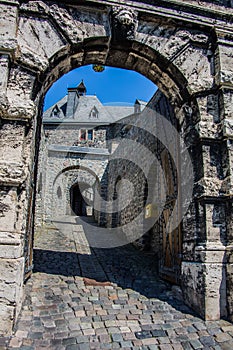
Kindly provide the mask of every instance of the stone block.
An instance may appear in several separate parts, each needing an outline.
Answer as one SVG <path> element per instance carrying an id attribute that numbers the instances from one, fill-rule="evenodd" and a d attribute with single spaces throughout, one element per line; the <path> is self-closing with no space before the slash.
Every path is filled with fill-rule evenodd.
<path id="1" fill-rule="evenodd" d="M 59 34 L 53 24 L 47 19 L 40 19 L 24 17 L 22 16 L 19 21 L 18 36 L 18 41 L 20 48 L 20 60 L 31 67 L 36 69 L 43 70 L 47 68 L 48 64 L 48 59 L 50 58 L 57 52 L 63 48 L 66 42 L 63 37 Z"/>
<path id="2" fill-rule="evenodd" d="M 182 73 L 188 82 L 188 88 L 190 93 L 195 93 L 206 89 L 210 89 L 213 85 L 213 77 L 211 74 L 210 64 L 207 56 L 203 53 L 203 49 L 195 47 L 190 46 L 183 50 L 173 62 Z"/>
<path id="3" fill-rule="evenodd" d="M 2 126 L 0 132 L 0 162 L 5 164 L 10 163 L 20 163 L 22 160 L 22 153 L 24 138 L 25 129 L 24 125 L 20 124 L 16 122 L 5 122 Z"/>
<path id="4" fill-rule="evenodd" d="M 16 4 L 5 3 L 1 3 L 0 6 L 0 13 L 1 23 L 0 32 L 1 40 L 6 41 L 15 38 L 17 29 L 17 8 Z"/>
<path id="5" fill-rule="evenodd" d="M 0 253 L 0 258 L 10 259 L 19 258 L 23 256 L 23 245 L 24 247 L 22 236 L 21 234 L 0 232 L 0 248 L 1 246 Z"/>
<path id="6" fill-rule="evenodd" d="M 14 323 L 19 313 L 22 301 L 23 289 L 24 260 L 24 258 L 14 259 L 4 259 L 0 258 L 0 321 L 0 335 L 7 335 L 11 334 L 11 330 Z"/>
<path id="7" fill-rule="evenodd" d="M 220 65 L 219 70 L 220 68 L 219 77 L 219 84 L 230 85 L 232 86 L 233 84 L 233 70 L 232 66 L 233 52 L 233 47 L 229 45 L 227 45 L 219 44 L 219 55 Z"/>
<path id="8" fill-rule="evenodd" d="M 6 92 L 8 76 L 9 68 L 9 56 L 7 55 L 0 55 L 0 83 L 1 93 L 4 94 Z"/>
<path id="9" fill-rule="evenodd" d="M 6 231 L 10 232 L 14 232 L 15 228 L 16 218 L 17 212 L 16 207 L 17 209 L 17 197 L 16 188 L 6 187 L 0 187 L 0 193 L 1 197 L 0 206 L 0 231 L 6 232 Z"/>

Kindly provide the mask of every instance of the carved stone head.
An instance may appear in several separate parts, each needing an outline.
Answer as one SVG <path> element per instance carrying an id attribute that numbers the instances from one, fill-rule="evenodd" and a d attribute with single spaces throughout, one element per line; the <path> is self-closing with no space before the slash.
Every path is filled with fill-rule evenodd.
<path id="1" fill-rule="evenodd" d="M 118 40 L 130 40 L 134 39 L 137 26 L 137 12 L 132 9 L 128 7 L 118 6 L 114 6 L 112 9 L 112 33 L 113 39 Z"/>

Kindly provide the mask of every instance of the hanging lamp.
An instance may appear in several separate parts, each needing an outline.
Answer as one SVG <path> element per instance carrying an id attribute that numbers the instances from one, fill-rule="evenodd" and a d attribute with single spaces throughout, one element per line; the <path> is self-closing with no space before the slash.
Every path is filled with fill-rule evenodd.
<path id="1" fill-rule="evenodd" d="M 106 68 L 102 65 L 97 64 L 93 64 L 93 66 L 92 67 L 95 72 L 103 72 L 105 69 Z"/>

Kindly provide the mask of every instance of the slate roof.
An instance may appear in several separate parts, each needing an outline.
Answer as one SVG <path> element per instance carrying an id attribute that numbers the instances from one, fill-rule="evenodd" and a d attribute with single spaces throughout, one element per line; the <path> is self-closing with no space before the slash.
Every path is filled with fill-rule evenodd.
<path id="1" fill-rule="evenodd" d="M 101 123 L 112 123 L 129 115 L 134 113 L 134 106 L 109 106 L 111 105 L 104 106 L 95 95 L 87 95 L 79 96 L 79 101 L 75 112 L 72 118 L 66 118 L 66 113 L 67 101 L 68 95 L 65 96 L 55 104 L 48 109 L 43 113 L 43 117 L 44 121 L 51 120 L 59 120 L 63 119 L 68 121 L 69 120 L 75 121 L 86 124 L 90 122 L 92 124 L 94 122 Z M 56 106 L 57 106 L 60 112 L 59 117 L 51 117 L 51 114 Z M 90 112 L 95 108 L 98 113 L 98 117 L 93 117 Z"/>
<path id="2" fill-rule="evenodd" d="M 112 116 L 113 116 L 114 120 L 115 121 L 119 120 L 134 113 L 134 106 L 105 106 L 105 107 Z"/>
<path id="3" fill-rule="evenodd" d="M 59 110 L 60 108 L 61 113 L 60 117 L 61 119 L 65 118 L 66 109 L 67 101 L 67 95 L 65 96 L 55 104 L 46 110 L 43 114 L 43 118 L 45 119 L 49 119 L 53 110 L 55 106 L 58 106 Z"/>
<path id="4" fill-rule="evenodd" d="M 84 96 L 80 96 L 79 99 L 78 105 L 74 115 L 74 119 L 80 122 L 86 122 L 91 121 L 91 122 L 95 121 L 99 122 L 110 123 L 114 122 L 114 118 L 112 116 L 108 111 L 102 104 L 95 95 L 84 95 Z M 94 108 L 97 111 L 98 117 L 95 117 L 91 116 L 91 112 L 92 112 Z"/>

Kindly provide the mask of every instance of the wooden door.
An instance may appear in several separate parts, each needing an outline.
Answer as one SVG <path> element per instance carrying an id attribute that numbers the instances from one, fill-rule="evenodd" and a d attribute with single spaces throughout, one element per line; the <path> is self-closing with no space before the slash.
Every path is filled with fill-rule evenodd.
<path id="1" fill-rule="evenodd" d="M 160 229 L 161 244 L 162 246 L 160 260 L 160 269 L 159 269 L 161 277 L 173 283 L 179 284 L 180 280 L 181 259 L 182 249 L 182 242 L 181 227 L 180 225 L 171 232 L 168 231 L 167 226 L 168 223 L 177 199 L 177 173 L 173 162 L 166 148 L 161 153 L 161 161 L 166 183 L 166 202 L 161 216 L 159 225 Z"/>
<path id="2" fill-rule="evenodd" d="M 27 223 L 25 241 L 24 249 L 25 265 L 25 269 L 24 280 L 26 280 L 31 276 L 33 269 L 33 246 L 34 226 L 34 186 L 32 182 L 31 185 L 29 192 L 29 201 L 28 208 Z"/>

